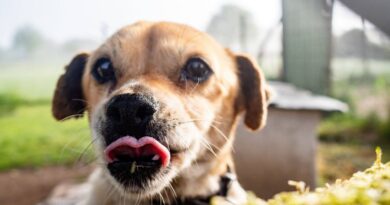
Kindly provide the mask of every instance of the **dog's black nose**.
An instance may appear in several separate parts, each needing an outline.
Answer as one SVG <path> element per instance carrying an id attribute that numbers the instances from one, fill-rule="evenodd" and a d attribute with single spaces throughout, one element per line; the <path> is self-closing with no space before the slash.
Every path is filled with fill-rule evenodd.
<path id="1" fill-rule="evenodd" d="M 125 134 L 138 135 L 138 134 L 142 135 L 144 130 L 146 125 L 152 120 L 153 116 L 156 111 L 156 104 L 153 99 L 149 96 L 140 94 L 123 94 L 115 96 L 111 99 L 107 105 L 107 111 L 106 116 L 115 126 L 121 130 L 125 130 L 130 133 Z"/>

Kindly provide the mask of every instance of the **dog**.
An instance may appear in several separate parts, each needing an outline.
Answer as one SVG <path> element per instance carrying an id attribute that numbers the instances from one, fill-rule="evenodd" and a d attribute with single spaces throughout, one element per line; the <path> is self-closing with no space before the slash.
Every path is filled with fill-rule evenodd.
<path id="1" fill-rule="evenodd" d="M 99 166 L 90 178 L 92 189 L 80 204 L 87 205 L 152 204 L 208 204 L 214 196 L 222 197 L 232 204 L 242 204 L 246 202 L 246 194 L 236 178 L 232 156 L 232 146 L 238 118 L 243 112 L 245 125 L 252 130 L 261 129 L 265 125 L 267 114 L 267 103 L 269 95 L 265 78 L 255 60 L 244 54 L 236 54 L 223 47 L 207 34 L 185 25 L 167 22 L 138 22 L 121 29 L 106 40 L 107 41 L 93 52 L 78 54 L 66 67 L 65 72 L 58 80 L 52 104 L 53 115 L 58 120 L 81 117 L 85 112 L 88 118 Z"/>

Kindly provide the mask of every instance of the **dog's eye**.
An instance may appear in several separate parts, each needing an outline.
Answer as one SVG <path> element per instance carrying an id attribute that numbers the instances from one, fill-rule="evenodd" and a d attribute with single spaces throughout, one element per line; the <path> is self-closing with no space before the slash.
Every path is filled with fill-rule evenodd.
<path id="1" fill-rule="evenodd" d="M 114 70 L 112 64 L 110 60 L 106 58 L 100 58 L 95 64 L 92 71 L 92 74 L 98 83 L 103 84 L 107 82 L 115 80 L 115 75 Z"/>
<path id="2" fill-rule="evenodd" d="M 199 58 L 192 58 L 188 60 L 184 67 L 182 71 L 182 78 L 190 80 L 196 83 L 200 83 L 208 79 L 208 77 L 212 74 L 212 70 L 209 67 L 206 62 Z"/>

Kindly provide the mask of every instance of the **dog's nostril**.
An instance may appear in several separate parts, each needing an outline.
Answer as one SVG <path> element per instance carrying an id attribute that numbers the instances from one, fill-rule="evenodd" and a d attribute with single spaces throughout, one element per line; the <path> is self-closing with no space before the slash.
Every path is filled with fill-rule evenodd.
<path id="1" fill-rule="evenodd" d="M 139 123 L 144 123 L 151 120 L 152 117 L 155 112 L 155 109 L 152 107 L 148 105 L 143 105 L 145 106 L 140 106 L 136 112 L 135 117 L 135 118 L 139 120 Z"/>

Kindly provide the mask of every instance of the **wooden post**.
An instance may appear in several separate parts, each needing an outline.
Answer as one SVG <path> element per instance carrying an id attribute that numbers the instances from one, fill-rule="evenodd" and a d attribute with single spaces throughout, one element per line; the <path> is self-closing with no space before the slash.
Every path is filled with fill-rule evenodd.
<path id="1" fill-rule="evenodd" d="M 333 0 L 283 0 L 283 54 L 284 68 L 282 77 L 285 81 L 318 94 L 328 94 L 329 90 L 330 67 L 331 49 L 331 44 L 332 34 L 331 25 Z"/>

